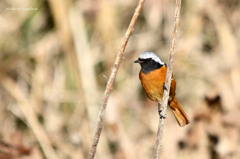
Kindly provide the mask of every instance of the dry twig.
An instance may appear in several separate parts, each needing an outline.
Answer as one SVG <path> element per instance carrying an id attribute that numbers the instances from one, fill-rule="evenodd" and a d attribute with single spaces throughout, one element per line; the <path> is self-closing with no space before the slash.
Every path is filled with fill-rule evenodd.
<path id="1" fill-rule="evenodd" d="M 33 132 L 45 155 L 47 159 L 58 159 L 58 156 L 56 152 L 51 145 L 51 141 L 50 141 L 49 137 L 43 128 L 38 120 L 37 115 L 34 111 L 32 107 L 35 107 L 33 106 L 32 106 L 27 97 L 16 84 L 13 80 L 7 77 L 3 79 L 1 79 L 1 83 L 2 87 L 6 89 L 17 102 L 27 122 L 27 123 Z"/>
<path id="2" fill-rule="evenodd" d="M 93 159 L 95 155 L 97 146 L 99 141 L 103 125 L 104 115 L 104 114 L 107 104 L 111 89 L 114 82 L 120 65 L 127 43 L 132 31 L 136 21 L 138 17 L 142 7 L 145 0 L 140 0 L 136 9 L 135 10 L 134 14 L 127 30 L 125 34 L 123 42 L 115 60 L 115 62 L 110 76 L 105 90 L 104 95 L 101 106 L 100 107 L 99 116 L 98 114 L 97 129 L 96 127 L 94 138 L 92 142 L 91 150 L 90 150 L 88 159 Z"/>
<path id="3" fill-rule="evenodd" d="M 179 25 L 180 15 L 181 4 L 181 0 L 176 0 L 175 17 L 174 27 L 172 40 L 170 52 L 169 51 L 168 63 L 167 72 L 166 76 L 165 85 L 167 89 L 165 90 L 164 88 L 164 91 L 163 98 L 161 103 L 157 103 L 161 106 L 162 114 L 165 116 L 167 108 L 169 96 L 170 87 L 171 83 L 171 79 L 173 70 L 173 65 L 174 49 L 176 37 L 177 31 Z M 162 138 L 165 121 L 165 120 L 160 118 L 159 121 L 158 129 L 155 146 L 154 155 L 154 159 L 159 159 L 160 157 L 160 150 L 162 143 Z"/>

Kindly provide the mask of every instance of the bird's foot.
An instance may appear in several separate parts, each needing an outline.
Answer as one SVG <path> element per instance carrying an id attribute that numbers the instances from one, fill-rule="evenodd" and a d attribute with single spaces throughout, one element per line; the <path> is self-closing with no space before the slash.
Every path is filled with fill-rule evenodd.
<path id="1" fill-rule="evenodd" d="M 164 115 L 162 115 L 162 110 L 158 110 L 159 115 L 160 119 L 166 119 L 166 116 Z"/>
<path id="2" fill-rule="evenodd" d="M 163 89 L 167 91 L 167 88 L 164 81 L 163 88 Z"/>

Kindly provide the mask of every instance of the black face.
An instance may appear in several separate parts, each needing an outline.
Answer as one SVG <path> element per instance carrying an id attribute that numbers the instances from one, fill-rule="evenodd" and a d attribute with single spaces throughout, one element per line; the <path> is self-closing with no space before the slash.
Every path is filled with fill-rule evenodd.
<path id="1" fill-rule="evenodd" d="M 141 71 L 146 74 L 156 69 L 158 69 L 162 67 L 163 65 L 160 64 L 152 59 L 153 58 L 143 59 L 139 58 L 139 59 L 135 61 L 135 63 L 139 63 L 141 66 Z"/>

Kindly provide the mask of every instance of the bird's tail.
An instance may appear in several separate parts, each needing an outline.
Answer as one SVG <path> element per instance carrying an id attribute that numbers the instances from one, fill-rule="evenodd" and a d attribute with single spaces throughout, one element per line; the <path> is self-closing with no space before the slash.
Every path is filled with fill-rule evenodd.
<path id="1" fill-rule="evenodd" d="M 171 101 L 169 101 L 169 105 L 172 110 L 173 113 L 179 125 L 182 127 L 190 123 L 190 122 L 186 114 L 180 105 L 176 97 L 175 95 Z"/>

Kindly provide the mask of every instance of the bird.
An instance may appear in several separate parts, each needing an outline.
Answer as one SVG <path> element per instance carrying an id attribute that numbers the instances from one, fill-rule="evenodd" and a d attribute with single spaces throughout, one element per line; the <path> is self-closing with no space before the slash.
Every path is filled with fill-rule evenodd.
<path id="1" fill-rule="evenodd" d="M 133 62 L 138 63 L 141 65 L 141 69 L 139 73 L 139 78 L 143 87 L 143 89 L 149 99 L 156 102 L 161 102 L 162 100 L 164 89 L 166 89 L 165 84 L 166 75 L 167 71 L 167 64 L 164 63 L 154 52 L 146 51 L 139 55 L 139 58 L 135 61 Z M 177 99 L 175 89 L 176 91 L 176 82 L 173 76 L 172 77 L 172 78 L 169 96 L 168 105 L 171 109 L 179 125 L 182 127 L 190 123 L 190 121 L 179 103 Z M 160 118 L 165 116 L 161 116 L 160 112 L 159 111 Z"/>

